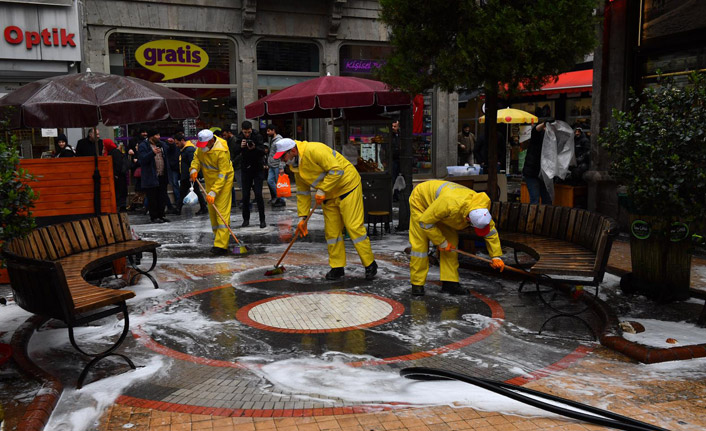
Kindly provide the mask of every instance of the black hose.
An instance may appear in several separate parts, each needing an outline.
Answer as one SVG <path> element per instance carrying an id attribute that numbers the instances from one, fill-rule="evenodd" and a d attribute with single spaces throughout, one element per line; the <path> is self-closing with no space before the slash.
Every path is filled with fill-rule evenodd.
<path id="1" fill-rule="evenodd" d="M 479 387 L 540 409 L 571 418 L 603 426 L 629 431 L 668 431 L 668 430 L 608 411 L 549 394 L 518 386 L 492 380 L 473 377 L 449 371 L 423 367 L 411 367 L 400 370 L 400 375 L 407 378 L 418 380 L 456 380 L 475 385 Z M 520 392 L 530 394 L 535 397 L 558 402 L 593 414 L 588 414 L 558 406 L 521 394 Z"/>

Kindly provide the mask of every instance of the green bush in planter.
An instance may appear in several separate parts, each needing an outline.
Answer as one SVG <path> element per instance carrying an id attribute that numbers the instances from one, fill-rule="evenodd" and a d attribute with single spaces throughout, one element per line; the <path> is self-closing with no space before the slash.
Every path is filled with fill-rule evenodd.
<path id="1" fill-rule="evenodd" d="M 683 224 L 693 231 L 702 231 L 706 210 L 706 76 L 694 73 L 680 86 L 672 78 L 660 79 L 656 86 L 646 88 L 639 96 L 631 91 L 626 112 L 613 110 L 613 123 L 600 134 L 599 142 L 611 152 L 611 173 L 620 184 L 625 186 L 631 221 L 640 219 L 650 235 L 634 235 L 630 238 L 633 273 L 637 288 L 654 298 L 665 300 L 688 298 L 689 292 L 691 242 L 686 238 L 675 240 L 674 227 Z"/>
<path id="2" fill-rule="evenodd" d="M 669 217 L 692 221 L 706 219 L 706 79 L 704 75 L 693 73 L 686 84 L 679 87 L 673 79 L 661 79 L 657 86 L 646 88 L 639 97 L 631 91 L 627 111 L 613 110 L 613 124 L 601 133 L 598 141 L 611 152 L 611 173 L 619 183 L 626 186 L 630 203 L 637 213 Z"/>
<path id="3" fill-rule="evenodd" d="M 32 176 L 25 170 L 19 167 L 19 152 L 13 144 L 11 138 L 9 142 L 4 138 L 11 135 L 4 133 L 6 122 L 0 122 L 0 244 L 17 237 L 25 236 L 35 225 L 34 219 L 31 214 L 30 210 L 37 197 L 35 193 L 27 183 L 32 180 Z"/>

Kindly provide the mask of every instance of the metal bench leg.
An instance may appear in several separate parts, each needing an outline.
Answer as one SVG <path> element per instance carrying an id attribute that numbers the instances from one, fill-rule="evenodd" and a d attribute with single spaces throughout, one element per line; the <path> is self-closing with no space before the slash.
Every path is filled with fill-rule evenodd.
<path id="1" fill-rule="evenodd" d="M 114 353 L 116 349 L 120 346 L 125 339 L 129 330 L 129 316 L 126 304 L 122 302 L 119 307 L 124 317 L 124 328 L 118 340 L 110 347 L 104 351 L 96 354 L 89 353 L 79 347 L 74 337 L 73 324 L 69 323 L 68 326 L 70 342 L 75 349 L 82 354 L 93 358 L 84 368 L 81 373 L 77 382 L 77 389 L 81 389 L 84 381 L 91 368 L 104 358 L 110 356 L 118 356 L 123 358 L 132 369 L 136 368 L 133 362 L 125 355 L 118 353 Z M 99 313 L 96 318 L 107 317 L 102 314 L 118 314 L 112 309 L 103 313 Z"/>
<path id="2" fill-rule="evenodd" d="M 151 267 L 145 271 L 139 268 L 136 263 L 133 255 L 128 256 L 128 260 L 131 267 L 137 271 L 138 273 L 143 275 L 150 279 L 155 289 L 159 288 L 158 284 L 154 277 L 147 273 L 154 269 L 156 265 L 157 261 L 157 254 L 155 249 L 151 251 L 153 257 Z M 135 274 L 128 280 L 128 284 L 131 284 L 133 279 L 137 274 Z"/>

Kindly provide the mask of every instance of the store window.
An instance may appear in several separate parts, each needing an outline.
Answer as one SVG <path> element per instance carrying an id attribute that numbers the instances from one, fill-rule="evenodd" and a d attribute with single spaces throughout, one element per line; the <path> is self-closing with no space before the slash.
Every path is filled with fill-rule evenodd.
<path id="1" fill-rule="evenodd" d="M 555 116 L 555 100 L 543 100 L 536 102 L 513 103 L 511 108 L 519 109 L 530 113 L 536 116 L 541 120 Z"/>
<path id="2" fill-rule="evenodd" d="M 387 57 L 391 54 L 393 49 L 389 46 L 351 45 L 345 45 L 340 48 L 339 55 L 339 74 L 342 76 L 355 76 L 370 79 L 374 79 L 375 70 L 385 63 Z"/>
<path id="3" fill-rule="evenodd" d="M 566 120 L 569 125 L 574 128 L 581 127 L 583 130 L 590 131 L 591 121 L 591 112 L 592 100 L 589 96 L 588 98 L 568 98 L 566 102 L 567 106 L 566 116 Z"/>
<path id="4" fill-rule="evenodd" d="M 182 131 L 189 137 L 194 137 L 200 128 L 223 127 L 238 123 L 237 118 L 235 71 L 233 60 L 235 56 L 235 47 L 232 41 L 222 38 L 191 37 L 186 35 L 169 35 L 115 32 L 109 35 L 108 44 L 110 55 L 110 73 L 138 78 L 153 82 L 163 83 L 167 86 L 200 102 L 200 118 L 183 121 L 169 120 L 149 124 L 161 130 L 163 136 L 170 136 L 178 131 Z M 126 139 L 136 134 L 139 125 L 117 128 L 118 139 Z"/>
<path id="5" fill-rule="evenodd" d="M 285 88 L 320 76 L 320 50 L 317 44 L 309 42 L 301 42 L 262 40 L 256 45 L 258 74 L 257 79 L 258 99 Z M 314 124 L 312 120 L 298 119 L 295 124 L 293 117 L 289 119 L 279 119 L 271 121 L 277 126 L 277 132 L 283 136 L 304 140 L 314 139 L 313 132 Z M 259 125 L 263 134 L 267 122 L 261 121 Z"/>
<path id="6" fill-rule="evenodd" d="M 412 145 L 413 167 L 413 174 L 423 176 L 432 176 L 432 112 L 433 92 L 430 90 L 422 94 L 417 95 L 413 100 L 413 136 Z"/>

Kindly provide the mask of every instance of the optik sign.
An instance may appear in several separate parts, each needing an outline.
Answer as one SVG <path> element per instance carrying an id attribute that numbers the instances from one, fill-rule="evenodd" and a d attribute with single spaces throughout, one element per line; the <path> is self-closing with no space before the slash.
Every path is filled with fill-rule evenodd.
<path id="1" fill-rule="evenodd" d="M 191 43 L 175 40 L 155 40 L 142 45 L 135 51 L 135 57 L 139 64 L 150 70 L 164 75 L 162 81 L 169 80 L 193 74 L 203 69 L 209 63 L 209 58 L 206 52 L 201 48 Z"/>

